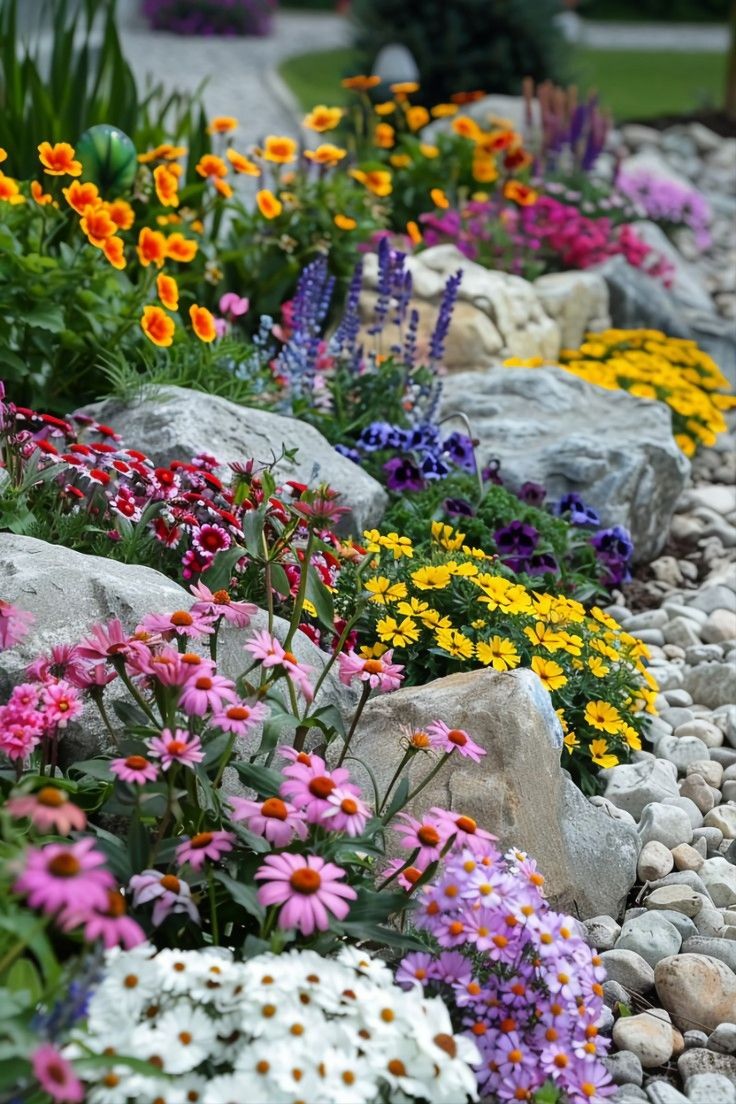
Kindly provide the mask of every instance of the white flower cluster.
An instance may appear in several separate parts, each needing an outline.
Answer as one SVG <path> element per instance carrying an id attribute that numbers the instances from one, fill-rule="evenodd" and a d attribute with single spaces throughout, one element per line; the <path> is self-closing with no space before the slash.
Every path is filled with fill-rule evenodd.
<path id="1" fill-rule="evenodd" d="M 388 966 L 355 947 L 344 947 L 336 960 L 307 950 L 261 955 L 241 964 L 223 950 L 154 952 L 148 944 L 129 951 L 108 951 L 103 979 L 91 997 L 86 1026 L 66 1052 L 71 1059 L 85 1054 L 110 1055 L 110 1065 L 87 1072 L 87 1104 L 363 1104 L 420 1100 L 445 1104 L 478 1099 L 476 1079 L 471 1067 L 481 1061 L 473 1041 L 454 1033 L 447 1009 L 440 998 L 426 998 L 419 986 L 407 991 L 398 987 Z M 151 1062 L 166 1076 L 151 1076 L 118 1060 L 117 1056 Z"/>

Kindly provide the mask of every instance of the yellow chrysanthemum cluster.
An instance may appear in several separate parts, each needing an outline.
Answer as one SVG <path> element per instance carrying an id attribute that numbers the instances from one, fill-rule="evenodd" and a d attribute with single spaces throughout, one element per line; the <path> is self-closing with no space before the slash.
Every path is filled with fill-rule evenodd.
<path id="1" fill-rule="evenodd" d="M 373 553 L 372 572 L 363 582 L 369 598 L 370 623 L 380 646 L 394 648 L 397 661 L 407 664 L 407 680 L 417 682 L 455 670 L 483 666 L 503 672 L 522 666 L 532 668 L 551 695 L 564 732 L 564 744 L 579 775 L 591 781 L 594 767 L 611 767 L 641 747 L 642 713 L 655 713 L 656 683 L 644 665 L 649 653 L 646 645 L 626 632 L 606 613 L 595 606 L 589 613 L 580 603 L 565 596 L 539 593 L 500 573 L 494 558 L 465 544 L 465 535 L 440 522 L 433 522 L 431 555 L 424 555 L 396 533 L 381 535 L 376 529 L 364 534 L 368 550 Z"/>
<path id="2" fill-rule="evenodd" d="M 692 456 L 701 445 L 712 447 L 718 434 L 727 429 L 723 412 L 736 407 L 736 396 L 728 393 L 728 382 L 711 357 L 700 349 L 694 341 L 670 337 L 657 330 L 610 330 L 586 334 L 586 341 L 576 350 L 562 350 L 559 365 L 571 373 L 607 389 L 624 389 L 641 398 L 662 401 L 671 408 L 674 438 L 686 456 Z M 506 367 L 537 367 L 544 363 L 538 358 L 527 360 L 513 358 L 505 362 Z"/>

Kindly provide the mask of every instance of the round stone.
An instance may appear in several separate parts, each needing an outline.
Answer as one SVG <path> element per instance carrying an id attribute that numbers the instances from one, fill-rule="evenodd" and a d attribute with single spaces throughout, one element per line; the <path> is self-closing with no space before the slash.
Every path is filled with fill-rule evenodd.
<path id="1" fill-rule="evenodd" d="M 663 958 L 677 954 L 680 949 L 682 941 L 680 934 L 675 926 L 655 911 L 651 911 L 624 923 L 621 933 L 616 943 L 616 948 L 634 951 L 653 967 Z"/>
<path id="2" fill-rule="evenodd" d="M 673 1047 L 672 1025 L 669 1013 L 663 1009 L 653 1009 L 638 1015 L 619 1018 L 613 1026 L 613 1042 L 621 1049 L 630 1051 L 637 1056 L 644 1069 L 656 1068 L 666 1063 L 672 1055 Z"/>
<path id="3" fill-rule="evenodd" d="M 729 1021 L 736 1003 L 736 975 L 722 962 L 701 954 L 683 954 L 664 959 L 658 963 L 654 971 L 657 994 L 662 1005 L 671 1015 L 677 1025 L 683 1030 L 714 1030 L 720 1023 Z"/>
<path id="4" fill-rule="evenodd" d="M 673 869 L 674 861 L 671 850 L 658 840 L 651 840 L 643 846 L 638 859 L 637 872 L 639 880 L 643 882 L 652 881 L 666 876 Z"/>

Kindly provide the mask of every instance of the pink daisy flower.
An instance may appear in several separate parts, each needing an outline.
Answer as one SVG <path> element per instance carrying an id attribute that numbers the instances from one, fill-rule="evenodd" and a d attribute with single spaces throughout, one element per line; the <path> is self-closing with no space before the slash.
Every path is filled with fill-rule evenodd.
<path id="1" fill-rule="evenodd" d="M 371 810 L 366 803 L 349 791 L 336 787 L 330 794 L 327 800 L 331 807 L 322 814 L 322 823 L 331 830 L 344 832 L 351 837 L 358 836 L 362 833 L 371 814 Z"/>
<path id="2" fill-rule="evenodd" d="M 179 610 L 169 614 L 150 614 L 146 615 L 138 628 L 150 633 L 156 633 L 196 638 L 214 632 L 211 620 L 200 613 Z"/>
<path id="3" fill-rule="evenodd" d="M 45 714 L 48 721 L 60 728 L 65 728 L 69 722 L 80 716 L 84 707 L 77 689 L 67 682 L 61 680 L 57 682 L 45 684 L 43 691 L 43 701 Z"/>
<path id="4" fill-rule="evenodd" d="M 262 667 L 267 668 L 279 666 L 291 677 L 298 690 L 300 690 L 307 701 L 312 701 L 313 691 L 308 678 L 308 673 L 313 671 L 313 667 L 306 665 L 300 665 L 296 656 L 291 652 L 285 650 L 279 641 L 266 630 L 260 630 L 244 646 L 245 650 L 261 661 Z"/>
<path id="5" fill-rule="evenodd" d="M 106 907 L 108 890 L 114 887 L 113 875 L 105 868 L 106 857 L 94 848 L 94 840 L 88 837 L 71 844 L 52 843 L 27 851 L 25 867 L 13 886 L 14 892 L 26 896 L 28 905 L 50 914 L 71 907 L 87 910 Z"/>
<path id="6" fill-rule="evenodd" d="M 5 707 L 0 707 L 0 750 L 12 761 L 16 762 L 27 759 L 30 754 L 40 741 L 41 730 L 36 722 L 29 724 L 13 719 L 9 711 Z"/>
<path id="7" fill-rule="evenodd" d="M 308 823 L 319 823 L 327 812 L 334 807 L 329 804 L 329 796 L 338 786 L 353 796 L 360 794 L 359 788 L 349 781 L 349 771 L 343 767 L 328 771 L 324 760 L 316 755 L 300 754 L 294 762 L 282 771 L 286 780 L 280 785 L 280 794 L 284 797 L 290 799 L 296 807 L 303 810 Z"/>
<path id="8" fill-rule="evenodd" d="M 190 587 L 191 592 L 198 599 L 192 607 L 192 611 L 214 618 L 222 617 L 230 623 L 239 628 L 247 627 L 258 609 L 257 605 L 247 602 L 233 600 L 227 590 L 222 589 L 213 592 L 201 581 Z"/>
<path id="9" fill-rule="evenodd" d="M 221 712 L 217 712 L 212 718 L 212 724 L 223 731 L 243 736 L 265 720 L 269 711 L 267 706 L 263 703 L 250 703 L 237 700 L 230 705 L 224 707 Z"/>
<path id="10" fill-rule="evenodd" d="M 150 754 L 153 758 L 160 759 L 162 770 L 166 771 L 173 763 L 178 762 L 188 767 L 192 767 L 203 760 L 204 756 L 199 737 L 195 735 L 191 735 L 184 730 L 176 728 L 173 733 L 166 727 L 159 736 L 152 738 L 147 742 Z"/>
<path id="11" fill-rule="evenodd" d="M 106 948 L 118 946 L 130 949 L 145 941 L 146 936 L 140 925 L 126 915 L 126 906 L 124 898 L 118 889 L 108 891 L 106 908 L 96 909 L 89 913 L 82 913 L 73 909 L 65 910 L 59 917 L 60 926 L 66 931 L 70 931 L 82 924 L 84 925 L 84 939 L 91 944 L 100 940 Z"/>
<path id="12" fill-rule="evenodd" d="M 258 890 L 258 901 L 265 907 L 276 905 L 281 906 L 278 923 L 282 929 L 297 928 L 305 937 L 316 931 L 328 930 L 331 914 L 339 920 L 345 919 L 349 912 L 348 901 L 357 898 L 357 891 L 339 881 L 346 875 L 343 869 L 316 856 L 305 856 L 286 853 L 278 855 L 269 855 L 254 875 L 255 879 L 265 882 Z"/>
<path id="13" fill-rule="evenodd" d="M 228 532 L 221 526 L 206 523 L 193 530 L 191 538 L 193 547 L 206 556 L 213 556 L 220 552 L 228 549 L 231 545 L 232 541 Z"/>
<path id="14" fill-rule="evenodd" d="M 177 862 L 180 866 L 187 863 L 195 870 L 200 871 L 207 860 L 216 862 L 226 853 L 232 850 L 236 837 L 232 832 L 220 831 L 206 831 L 198 833 L 178 846 L 175 853 Z"/>
<path id="15" fill-rule="evenodd" d="M 173 874 L 163 874 L 153 869 L 148 869 L 137 875 L 132 876 L 129 882 L 129 887 L 133 894 L 133 903 L 135 907 L 155 901 L 152 916 L 153 926 L 160 926 L 170 914 L 185 912 L 195 924 L 200 922 L 199 913 L 191 897 L 191 889 L 187 883 Z"/>
<path id="16" fill-rule="evenodd" d="M 432 806 L 430 812 L 437 822 L 443 837 L 443 845 L 453 834 L 456 838 L 452 849 L 468 848 L 476 855 L 483 855 L 489 853 L 489 845 L 498 839 L 484 829 L 480 828 L 472 817 Z"/>
<path id="17" fill-rule="evenodd" d="M 158 767 L 142 755 L 134 754 L 129 756 L 117 758 L 110 762 L 110 768 L 113 774 L 122 781 L 131 784 L 143 784 L 150 781 L 155 781 L 158 776 Z"/>
<path id="18" fill-rule="evenodd" d="M 252 801 L 233 796 L 228 799 L 232 811 L 231 821 L 237 822 L 246 820 L 248 830 L 266 839 L 278 848 L 287 846 L 296 835 L 303 840 L 308 834 L 303 812 L 278 797 L 271 797 L 262 802 Z"/>
<path id="19" fill-rule="evenodd" d="M 396 875 L 396 881 L 400 887 L 409 892 L 415 884 L 421 877 L 424 872 L 418 865 L 405 866 L 405 860 L 401 858 L 397 858 L 389 861 L 386 865 L 383 872 L 383 877 L 387 879 Z"/>
<path id="20" fill-rule="evenodd" d="M 442 721 L 436 721 L 426 727 L 426 731 L 432 742 L 432 746 L 446 752 L 457 751 L 460 756 L 469 758 L 478 763 L 482 757 L 486 755 L 486 751 L 471 739 L 467 732 L 461 729 L 451 729 Z"/>
<path id="21" fill-rule="evenodd" d="M 340 681 L 347 685 L 357 678 L 383 693 L 397 690 L 403 680 L 404 665 L 391 663 L 393 650 L 386 651 L 381 657 L 365 658 L 359 656 L 352 650 L 338 656 L 339 673 Z"/>
<path id="22" fill-rule="evenodd" d="M 44 1043 L 33 1051 L 31 1058 L 32 1071 L 42 1090 L 50 1096 L 54 1104 L 78 1104 L 84 1100 L 84 1088 L 69 1062 L 50 1043 Z"/>
<path id="23" fill-rule="evenodd" d="M 21 609 L 0 598 L 0 651 L 13 647 L 24 639 L 35 620 L 34 615 L 29 612 Z"/>
<path id="24" fill-rule="evenodd" d="M 7 810 L 13 817 L 30 819 L 36 828 L 43 832 L 54 832 L 61 835 L 68 835 L 75 830 L 84 830 L 87 821 L 86 814 L 71 801 L 66 791 L 53 786 L 44 786 L 35 793 L 11 798 L 6 805 Z"/>
<path id="25" fill-rule="evenodd" d="M 426 816 L 420 821 L 407 813 L 400 813 L 396 818 L 397 823 L 394 830 L 403 833 L 399 841 L 402 848 L 412 852 L 418 849 L 418 853 L 413 860 L 418 867 L 424 869 L 431 863 L 438 860 L 446 840 L 439 822 L 430 817 Z"/>
<path id="26" fill-rule="evenodd" d="M 137 673 L 150 676 L 163 686 L 182 686 L 199 673 L 211 673 L 214 669 L 214 665 L 210 660 L 193 653 L 179 653 L 175 648 L 165 645 L 153 652 L 147 649 L 136 656 L 130 666 Z"/>
<path id="27" fill-rule="evenodd" d="M 182 688 L 179 703 L 181 709 L 190 716 L 203 716 L 210 710 L 217 712 L 222 709 L 223 705 L 227 702 L 233 703 L 237 697 L 234 683 L 230 680 L 213 673 L 196 673 Z"/>
<path id="28" fill-rule="evenodd" d="M 52 647 L 50 654 L 37 657 L 27 668 L 26 672 L 29 677 L 40 682 L 48 682 L 52 676 L 56 678 L 65 678 L 74 685 L 77 685 L 77 677 L 84 675 L 84 666 L 79 657 L 76 645 L 64 644 L 59 644 Z"/>
<path id="29" fill-rule="evenodd" d="M 129 636 L 119 619 L 114 619 L 105 624 L 98 624 L 93 627 L 89 636 L 83 639 L 76 647 L 77 655 L 82 658 L 95 661 L 105 660 L 112 656 L 125 652 L 129 642 Z"/>

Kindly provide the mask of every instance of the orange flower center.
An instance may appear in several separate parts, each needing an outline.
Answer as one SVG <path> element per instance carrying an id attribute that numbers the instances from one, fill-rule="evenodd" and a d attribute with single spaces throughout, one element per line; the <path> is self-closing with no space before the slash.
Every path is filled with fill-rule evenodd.
<path id="1" fill-rule="evenodd" d="M 172 625 L 179 627 L 189 626 L 193 624 L 193 619 L 190 613 L 181 610 L 173 613 L 170 619 Z"/>
<path id="2" fill-rule="evenodd" d="M 436 1046 L 437 1046 L 452 1058 L 456 1057 L 457 1047 L 454 1038 L 450 1035 L 445 1033 L 441 1033 L 436 1035 L 433 1040 Z"/>
<path id="3" fill-rule="evenodd" d="M 48 807 L 58 807 L 64 804 L 68 800 L 67 793 L 54 787 L 47 786 L 39 790 L 36 796 L 38 803 Z"/>
<path id="4" fill-rule="evenodd" d="M 297 892 L 306 895 L 310 895 L 316 893 L 320 888 L 322 880 L 319 872 L 307 867 L 296 870 L 290 877 L 290 886 Z"/>
<path id="5" fill-rule="evenodd" d="M 460 830 L 469 834 L 475 833 L 477 826 L 476 822 L 470 817 L 463 815 L 456 820 L 456 825 Z"/>
<path id="6" fill-rule="evenodd" d="M 380 659 L 367 659 L 364 664 L 364 671 L 370 674 L 378 674 L 382 672 L 385 667 Z"/>
<path id="7" fill-rule="evenodd" d="M 126 908 L 124 898 L 120 892 L 114 890 L 108 892 L 108 906 L 106 911 L 106 915 L 113 918 L 117 918 L 125 914 Z"/>
<path id="8" fill-rule="evenodd" d="M 230 719 L 238 721 L 244 721 L 248 719 L 251 712 L 249 708 L 241 706 L 230 706 L 226 711 L 226 716 Z"/>
<path id="9" fill-rule="evenodd" d="M 403 877 L 412 885 L 418 881 L 422 873 L 417 867 L 408 867 L 403 872 Z"/>
<path id="10" fill-rule="evenodd" d="M 78 860 L 71 852 L 65 851 L 54 857 L 49 863 L 47 868 L 50 873 L 57 877 L 65 878 L 77 875 L 81 869 L 81 865 Z"/>
<path id="11" fill-rule="evenodd" d="M 341 803 L 341 811 L 348 815 L 355 815 L 358 811 L 358 804 L 353 798 L 345 798 Z"/>
<path id="12" fill-rule="evenodd" d="M 192 848 L 199 849 L 207 847 L 212 842 L 213 836 L 213 832 L 201 832 L 192 837 L 190 841 L 190 845 Z"/>
<path id="13" fill-rule="evenodd" d="M 329 776 L 320 776 L 312 779 L 309 784 L 308 788 L 310 793 L 314 796 L 319 798 L 326 799 L 335 787 L 335 783 Z"/>
<path id="14" fill-rule="evenodd" d="M 144 757 L 140 755 L 131 755 L 126 758 L 125 765 L 131 769 L 136 770 L 143 770 L 148 764 L 148 760 Z"/>
<path id="15" fill-rule="evenodd" d="M 264 802 L 261 806 L 261 814 L 266 817 L 269 817 L 283 821 L 287 820 L 288 812 L 285 803 L 280 799 L 275 797 L 271 797 Z"/>
<path id="16" fill-rule="evenodd" d="M 218 604 L 229 605 L 231 602 L 231 598 L 229 594 L 226 590 L 221 589 L 213 593 L 213 601 Z"/>
<path id="17" fill-rule="evenodd" d="M 176 740 L 171 740 L 167 746 L 167 750 L 170 755 L 178 755 L 185 751 L 187 746 L 184 741 Z"/>
<path id="18" fill-rule="evenodd" d="M 397 1077 L 402 1077 L 406 1075 L 406 1068 L 403 1062 L 398 1059 L 393 1059 L 388 1062 L 387 1067 L 391 1074 Z"/>
<path id="19" fill-rule="evenodd" d="M 417 830 L 417 837 L 422 844 L 426 846 L 436 846 L 440 840 L 440 836 L 436 829 L 431 826 L 423 825 Z"/>
<path id="20" fill-rule="evenodd" d="M 467 735 L 462 730 L 450 730 L 447 737 L 449 742 L 457 746 L 462 747 L 467 743 L 468 739 Z"/>
<path id="21" fill-rule="evenodd" d="M 166 874 L 160 878 L 160 884 L 165 890 L 177 893 L 180 891 L 180 881 L 175 875 Z"/>
<path id="22" fill-rule="evenodd" d="M 290 663 L 294 664 L 298 664 L 297 657 L 293 653 L 289 651 L 284 651 L 283 659 Z"/>
<path id="23" fill-rule="evenodd" d="M 195 688 L 201 690 L 210 690 L 213 686 L 213 680 L 208 676 L 201 676 L 195 680 Z"/>

